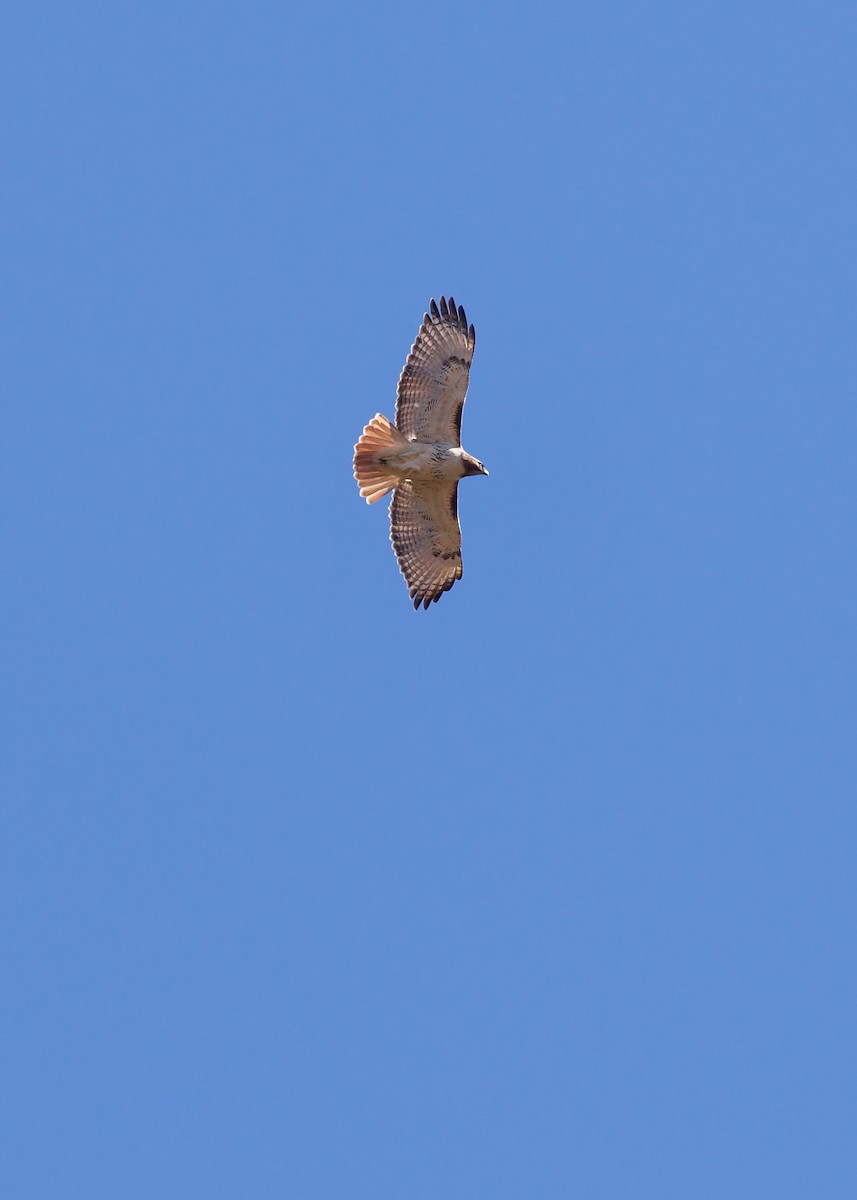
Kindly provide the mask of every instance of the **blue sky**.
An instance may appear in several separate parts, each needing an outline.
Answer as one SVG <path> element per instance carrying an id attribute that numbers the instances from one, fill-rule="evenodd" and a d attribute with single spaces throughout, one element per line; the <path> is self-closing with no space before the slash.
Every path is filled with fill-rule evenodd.
<path id="1" fill-rule="evenodd" d="M 855 416 L 857 16 L 850 3 L 614 3 L 375 5 L 13 3 L 0 18 L 3 99 L 4 705 L 2 881 L 4 936 L 3 1194 L 19 1198 L 294 1197 L 298 1200 L 853 1197 L 857 1186 L 857 969 L 855 965 Z M 413 613 L 389 546 L 384 504 L 366 508 L 351 476 L 352 442 L 375 411 L 393 413 L 396 379 L 430 297 L 461 301 L 479 333 L 463 438 L 492 474 L 461 484 L 465 579 L 428 612 Z"/>

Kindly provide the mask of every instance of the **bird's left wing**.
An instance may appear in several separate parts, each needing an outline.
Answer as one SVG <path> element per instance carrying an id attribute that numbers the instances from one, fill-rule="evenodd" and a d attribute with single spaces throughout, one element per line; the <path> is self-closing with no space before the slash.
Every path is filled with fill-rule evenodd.
<path id="1" fill-rule="evenodd" d="M 462 577 L 461 536 L 457 513 L 457 481 L 418 487 L 412 481 L 405 481 L 396 488 L 390 507 L 391 541 L 400 567 L 416 609 L 422 605 L 426 608 Z"/>
<path id="2" fill-rule="evenodd" d="M 470 367 L 475 347 L 475 331 L 473 325 L 468 326 L 464 308 L 441 296 L 440 309 L 433 299 L 401 373 L 397 391 L 396 426 L 409 439 L 460 445 L 461 417 L 468 385 Z"/>

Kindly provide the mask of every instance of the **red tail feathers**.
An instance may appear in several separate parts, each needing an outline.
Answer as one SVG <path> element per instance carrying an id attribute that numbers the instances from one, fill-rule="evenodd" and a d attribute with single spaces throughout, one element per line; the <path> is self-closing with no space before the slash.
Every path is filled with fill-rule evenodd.
<path id="1" fill-rule="evenodd" d="M 382 498 L 401 481 L 399 474 L 385 463 L 385 452 L 407 441 L 388 419 L 379 413 L 367 425 L 354 449 L 354 476 L 358 483 L 360 494 L 371 504 Z"/>

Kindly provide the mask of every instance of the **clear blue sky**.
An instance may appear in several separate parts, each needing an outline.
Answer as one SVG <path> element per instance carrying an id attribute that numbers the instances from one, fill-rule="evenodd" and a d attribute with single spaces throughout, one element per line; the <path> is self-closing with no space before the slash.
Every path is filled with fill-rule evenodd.
<path id="1" fill-rule="evenodd" d="M 4 1022 L 1 1193 L 16 1200 L 232 1200 L 720 1200 L 857 1196 L 857 825 L 855 467 L 857 440 L 857 11 L 852 3 L 597 2 L 532 4 L 44 3 L 9 0 L 0 19 L 3 131 L 3 822 Z M 414 613 L 389 547 L 385 504 L 366 508 L 351 476 L 351 446 L 370 415 L 393 412 L 396 379 L 430 297 L 460 300 L 479 332 L 463 440 L 492 473 L 461 484 L 465 579 L 428 612 Z"/>

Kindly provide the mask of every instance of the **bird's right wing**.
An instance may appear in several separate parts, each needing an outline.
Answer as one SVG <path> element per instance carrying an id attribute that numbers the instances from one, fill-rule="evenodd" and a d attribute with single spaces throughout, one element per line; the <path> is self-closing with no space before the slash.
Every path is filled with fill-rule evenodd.
<path id="1" fill-rule="evenodd" d="M 433 299 L 404 366 L 398 384 L 396 414 L 396 427 L 409 439 L 459 445 L 462 412 L 468 385 L 470 368 L 475 348 L 475 331 L 473 325 L 468 326 L 464 308 L 441 296 L 440 310 Z"/>

